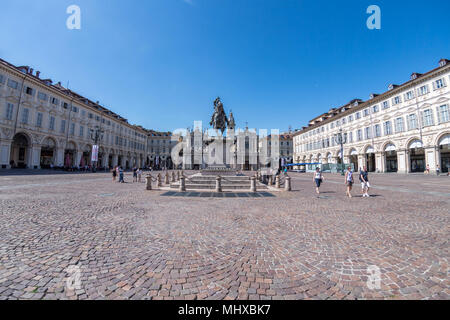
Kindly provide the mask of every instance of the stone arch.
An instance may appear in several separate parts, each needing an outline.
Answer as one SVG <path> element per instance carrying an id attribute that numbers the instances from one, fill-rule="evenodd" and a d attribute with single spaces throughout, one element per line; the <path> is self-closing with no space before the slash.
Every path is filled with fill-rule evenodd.
<path id="1" fill-rule="evenodd" d="M 58 148 L 58 144 L 56 139 L 50 136 L 47 136 L 42 140 L 41 144 L 43 147 L 54 148 Z"/>
<path id="2" fill-rule="evenodd" d="M 358 152 L 357 149 L 353 147 L 353 148 L 348 149 L 348 151 L 346 155 L 349 156 L 355 155 L 355 151 L 357 156 Z M 345 155 L 345 152 L 344 153 Z"/>
<path id="3" fill-rule="evenodd" d="M 32 162 L 31 151 L 31 147 L 33 142 L 31 136 L 27 132 L 23 131 L 19 131 L 13 136 L 11 146 L 10 157 L 9 161 L 11 166 L 14 167 L 25 168 L 30 166 Z"/>
<path id="4" fill-rule="evenodd" d="M 28 132 L 24 131 L 18 131 L 12 138 L 13 140 L 17 137 L 21 135 L 23 135 L 27 140 L 28 145 L 31 146 L 33 142 L 33 141 L 30 134 Z"/>
<path id="5" fill-rule="evenodd" d="M 83 146 L 81 151 L 86 152 L 91 152 L 92 148 L 92 145 L 88 143 Z"/>
<path id="6" fill-rule="evenodd" d="M 390 140 L 389 140 L 385 142 L 381 145 L 381 151 L 385 151 L 385 150 L 388 145 L 392 145 L 397 148 L 397 145 L 393 142 Z"/>
<path id="7" fill-rule="evenodd" d="M 66 149 L 73 150 L 77 150 L 78 147 L 76 142 L 72 140 L 69 140 L 66 145 Z"/>
<path id="8" fill-rule="evenodd" d="M 409 149 L 411 144 L 415 141 L 417 140 L 423 143 L 422 139 L 419 139 L 421 138 L 417 136 L 413 136 L 406 140 L 405 145 L 405 149 Z"/>
<path id="9" fill-rule="evenodd" d="M 440 143 L 442 138 L 443 138 L 448 135 L 450 135 L 450 131 L 445 131 L 436 136 L 434 145 L 439 146 Z"/>
<path id="10" fill-rule="evenodd" d="M 361 148 L 359 153 L 362 154 L 366 154 L 366 153 L 369 148 L 373 148 L 374 152 L 376 151 L 374 146 L 371 144 L 367 144 L 365 145 Z"/>
<path id="11" fill-rule="evenodd" d="M 339 157 L 339 155 L 341 151 L 340 149 L 336 149 L 333 153 L 333 154 L 335 157 Z"/>
<path id="12" fill-rule="evenodd" d="M 323 161 L 323 157 L 321 153 L 318 153 L 316 156 L 317 162 L 321 163 Z"/>

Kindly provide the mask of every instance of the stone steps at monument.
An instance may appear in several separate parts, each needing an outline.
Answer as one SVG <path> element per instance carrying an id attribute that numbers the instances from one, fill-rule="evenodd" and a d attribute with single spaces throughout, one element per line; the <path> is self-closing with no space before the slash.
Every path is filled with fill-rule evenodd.
<path id="1" fill-rule="evenodd" d="M 239 177 L 233 176 L 229 176 L 225 177 L 222 177 L 222 182 L 248 182 L 250 181 L 250 177 L 246 176 L 237 176 Z M 197 176 L 189 178 L 189 181 L 210 181 L 215 183 L 216 179 L 216 176 Z"/>
<path id="2" fill-rule="evenodd" d="M 216 186 L 216 182 L 214 178 L 214 180 L 206 180 L 200 181 L 196 180 L 192 181 L 186 181 L 185 185 L 187 189 L 205 189 L 214 190 Z M 245 180 L 228 182 L 222 180 L 221 186 L 223 190 L 250 190 L 250 180 Z M 171 189 L 179 189 L 179 182 L 169 184 Z M 257 182 L 257 190 L 263 189 L 267 189 L 267 186 Z"/>

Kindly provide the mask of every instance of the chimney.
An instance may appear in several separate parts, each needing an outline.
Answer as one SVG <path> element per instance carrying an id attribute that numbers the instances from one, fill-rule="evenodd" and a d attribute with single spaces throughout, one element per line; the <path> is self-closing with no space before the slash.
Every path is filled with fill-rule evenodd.
<path id="1" fill-rule="evenodd" d="M 36 71 L 36 76 L 38 79 L 40 75 L 40 71 Z"/>
<path id="2" fill-rule="evenodd" d="M 31 76 L 33 73 L 34 69 L 32 68 L 30 68 L 29 73 Z"/>

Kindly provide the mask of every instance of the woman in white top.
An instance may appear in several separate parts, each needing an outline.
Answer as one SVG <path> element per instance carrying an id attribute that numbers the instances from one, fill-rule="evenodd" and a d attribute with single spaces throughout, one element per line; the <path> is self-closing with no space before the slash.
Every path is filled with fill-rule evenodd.
<path id="1" fill-rule="evenodd" d="M 314 184 L 315 182 L 316 188 L 316 193 L 319 194 L 320 194 L 319 187 L 320 189 L 321 184 L 323 181 L 324 180 L 321 172 L 319 167 L 317 167 L 315 173 L 314 171 L 313 180 Z"/>
<path id="2" fill-rule="evenodd" d="M 353 176 L 353 172 L 351 171 L 351 167 L 348 167 L 346 172 L 345 175 L 345 183 L 347 187 L 346 195 L 350 198 L 352 198 L 351 192 L 353 183 L 354 183 Z"/>

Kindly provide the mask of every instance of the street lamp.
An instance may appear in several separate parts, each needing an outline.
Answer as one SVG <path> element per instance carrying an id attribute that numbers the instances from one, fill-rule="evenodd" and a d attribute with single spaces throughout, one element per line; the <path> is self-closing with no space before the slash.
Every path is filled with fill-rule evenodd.
<path id="1" fill-rule="evenodd" d="M 334 139 L 336 143 L 340 145 L 341 159 L 342 163 L 341 170 L 341 174 L 344 175 L 344 144 L 348 143 L 347 142 L 347 135 L 343 133 L 342 127 L 336 135 L 335 133 Z"/>
<path id="2" fill-rule="evenodd" d="M 94 145 L 97 146 L 97 153 L 98 151 L 98 142 L 103 139 L 103 136 L 104 130 L 98 126 L 96 126 L 95 129 L 90 129 L 90 138 L 94 141 Z M 95 166 L 92 167 L 93 172 L 95 172 L 95 168 L 97 167 L 98 163 L 98 153 L 96 158 L 97 158 Z"/>

